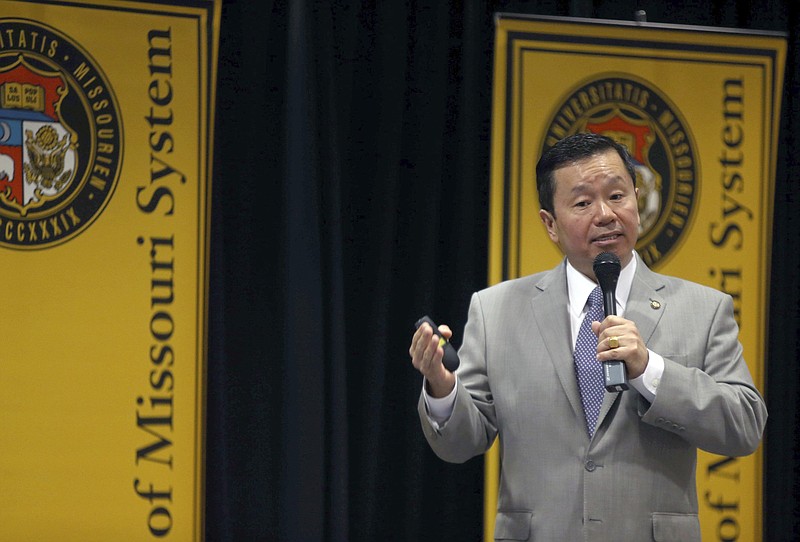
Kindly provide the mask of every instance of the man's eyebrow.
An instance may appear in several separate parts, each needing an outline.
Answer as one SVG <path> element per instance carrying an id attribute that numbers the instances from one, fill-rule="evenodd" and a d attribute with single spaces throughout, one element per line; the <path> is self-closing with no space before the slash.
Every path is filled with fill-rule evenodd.
<path id="1" fill-rule="evenodd" d="M 589 187 L 589 183 L 581 182 L 572 187 L 570 193 L 573 194 L 581 193 L 587 191 L 588 187 Z"/>
<path id="2" fill-rule="evenodd" d="M 630 183 L 631 182 L 629 178 L 621 175 L 618 175 L 608 179 L 608 184 L 621 184 L 626 185 Z"/>
<path id="3" fill-rule="evenodd" d="M 616 175 L 605 180 L 602 184 L 611 185 L 619 184 L 626 185 L 631 181 L 629 179 L 621 175 Z M 581 193 L 587 191 L 591 184 L 587 182 L 579 182 L 574 185 L 570 191 L 570 193 L 574 194 Z"/>

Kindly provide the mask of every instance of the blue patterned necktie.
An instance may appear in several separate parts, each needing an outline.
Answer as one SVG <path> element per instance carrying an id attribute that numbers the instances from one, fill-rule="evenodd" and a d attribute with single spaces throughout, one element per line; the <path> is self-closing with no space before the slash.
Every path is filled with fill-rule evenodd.
<path id="1" fill-rule="evenodd" d="M 596 321 L 601 321 L 605 318 L 601 288 L 597 287 L 590 294 L 588 300 L 589 306 L 585 317 L 580 327 L 574 351 L 575 368 L 582 402 L 586 419 L 589 436 L 593 436 L 597 420 L 605 391 L 601 363 L 596 359 L 598 339 L 591 329 L 591 322 Z"/>

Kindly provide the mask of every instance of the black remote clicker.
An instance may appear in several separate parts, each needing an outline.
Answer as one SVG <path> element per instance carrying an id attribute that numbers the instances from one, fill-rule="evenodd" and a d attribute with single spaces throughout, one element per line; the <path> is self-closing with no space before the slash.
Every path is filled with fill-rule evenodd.
<path id="1" fill-rule="evenodd" d="M 430 317 L 426 315 L 419 319 L 415 324 L 415 328 L 419 328 L 423 323 L 427 323 L 432 328 L 434 335 L 440 338 L 439 345 L 444 349 L 443 364 L 446 369 L 452 372 L 456 370 L 459 367 L 460 361 L 456 350 L 449 341 L 444 338 L 440 333 L 437 326 Z"/>

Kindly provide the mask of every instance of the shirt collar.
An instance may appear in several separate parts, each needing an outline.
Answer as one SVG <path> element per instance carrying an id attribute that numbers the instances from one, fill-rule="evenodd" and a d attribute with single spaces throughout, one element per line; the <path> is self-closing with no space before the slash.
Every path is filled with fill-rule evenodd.
<path id="1" fill-rule="evenodd" d="M 597 284 L 572 266 L 568 259 L 566 265 L 566 269 L 570 311 L 575 317 L 579 317 L 584 311 L 588 297 Z M 625 309 L 632 285 L 633 279 L 637 265 L 637 259 L 635 255 L 626 266 L 621 269 L 615 294 L 617 305 L 617 314 L 624 314 Z"/>

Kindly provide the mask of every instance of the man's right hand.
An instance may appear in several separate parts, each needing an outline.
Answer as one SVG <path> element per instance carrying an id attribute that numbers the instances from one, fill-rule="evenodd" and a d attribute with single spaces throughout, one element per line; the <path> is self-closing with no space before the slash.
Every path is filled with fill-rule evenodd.
<path id="1" fill-rule="evenodd" d="M 444 367 L 442 361 L 444 354 L 444 350 L 439 344 L 439 338 L 435 336 L 432 329 L 428 324 L 424 323 L 415 331 L 409 351 L 413 366 L 426 378 L 429 395 L 435 398 L 445 397 L 452 391 L 455 385 L 455 375 Z M 440 325 L 438 329 L 442 336 L 449 340 L 453 333 L 447 325 Z"/>

